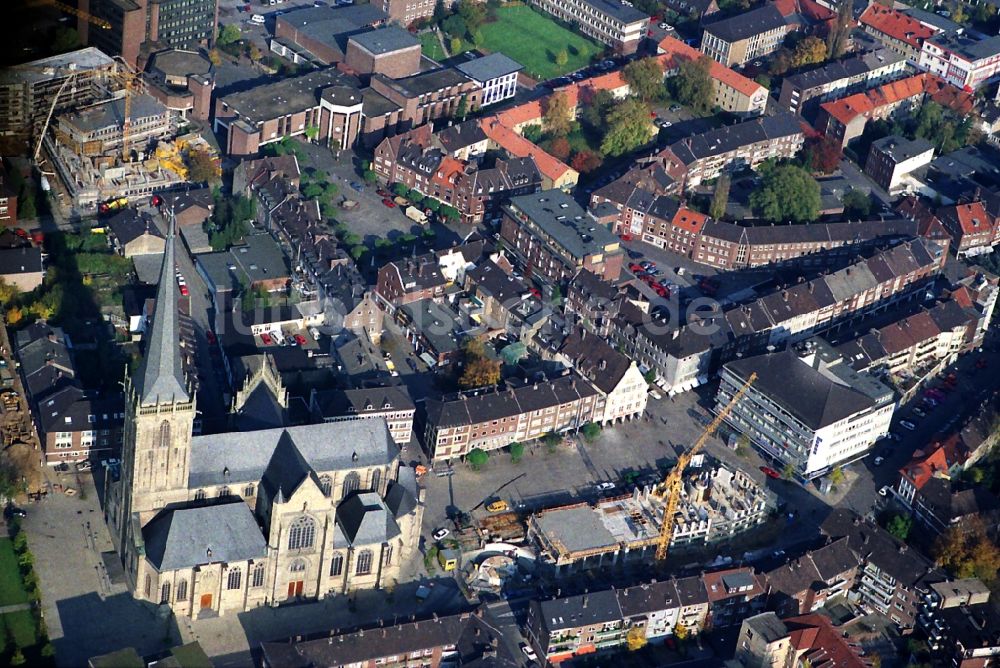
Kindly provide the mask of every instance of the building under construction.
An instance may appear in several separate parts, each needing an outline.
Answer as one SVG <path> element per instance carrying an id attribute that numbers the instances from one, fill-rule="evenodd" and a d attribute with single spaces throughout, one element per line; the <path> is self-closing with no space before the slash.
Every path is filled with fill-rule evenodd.
<path id="1" fill-rule="evenodd" d="M 665 501 L 654 487 L 636 488 L 631 494 L 601 501 L 595 504 L 580 503 L 541 511 L 528 519 L 528 538 L 538 549 L 540 562 L 561 571 L 581 569 L 651 558 L 655 552 L 663 522 Z M 691 468 L 685 478 L 679 509 L 675 517 L 671 548 L 702 545 L 728 539 L 760 524 L 767 518 L 768 492 L 741 471 L 733 471 L 721 465 Z"/>
<path id="2" fill-rule="evenodd" d="M 72 205 L 85 211 L 95 209 L 99 203 L 110 199 L 143 197 L 185 181 L 186 174 L 173 138 L 176 133 L 176 115 L 159 102 L 144 93 L 133 94 L 127 105 L 124 98 L 115 98 L 60 115 L 51 123 L 53 130 L 44 137 L 44 146 L 60 179 L 70 196 Z M 129 122 L 126 129 L 125 118 L 127 106 Z"/>
<path id="3" fill-rule="evenodd" d="M 82 49 L 8 68 L 0 72 L 0 136 L 16 136 L 26 139 L 37 137 L 58 93 L 54 113 L 58 114 L 87 105 L 108 97 L 122 86 L 115 75 L 121 67 L 116 61 L 96 48 L 89 47 Z"/>

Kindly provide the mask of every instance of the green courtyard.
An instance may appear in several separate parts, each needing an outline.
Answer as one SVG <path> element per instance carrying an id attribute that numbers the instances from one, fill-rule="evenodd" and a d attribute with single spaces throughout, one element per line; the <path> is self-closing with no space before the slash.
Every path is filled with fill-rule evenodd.
<path id="1" fill-rule="evenodd" d="M 481 47 L 491 52 L 501 52 L 525 66 L 525 73 L 539 80 L 544 80 L 577 70 L 590 64 L 598 54 L 602 54 L 605 49 L 603 45 L 588 39 L 560 25 L 552 19 L 526 6 L 507 6 L 496 9 L 496 21 L 485 23 L 481 29 Z M 566 56 L 565 64 L 557 64 L 559 54 L 564 51 Z"/>

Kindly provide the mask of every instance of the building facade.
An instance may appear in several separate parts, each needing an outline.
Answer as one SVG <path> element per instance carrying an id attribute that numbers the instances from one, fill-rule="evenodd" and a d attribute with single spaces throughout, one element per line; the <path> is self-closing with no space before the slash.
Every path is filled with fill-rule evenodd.
<path id="1" fill-rule="evenodd" d="M 607 45 L 619 53 L 630 54 L 635 52 L 646 32 L 649 22 L 649 16 L 633 7 L 631 3 L 627 4 L 610 0 L 531 0 L 533 5 L 563 21 L 575 24 L 580 32 Z"/>
<path id="2" fill-rule="evenodd" d="M 767 3 L 758 8 L 744 12 L 732 17 L 714 21 L 704 26 L 700 48 L 703 53 L 725 66 L 741 66 L 747 63 L 769 55 L 780 47 L 789 29 L 781 13 L 773 3 Z"/>

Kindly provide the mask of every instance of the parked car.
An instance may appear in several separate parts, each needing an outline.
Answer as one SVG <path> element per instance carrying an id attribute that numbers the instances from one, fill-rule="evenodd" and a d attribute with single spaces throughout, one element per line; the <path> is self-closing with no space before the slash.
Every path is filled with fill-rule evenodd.
<path id="1" fill-rule="evenodd" d="M 294 339 L 297 344 L 301 346 L 304 346 L 307 342 L 305 338 L 305 337 L 300 334 L 295 334 Z"/>
<path id="2" fill-rule="evenodd" d="M 884 458 L 880 456 L 876 456 L 874 460 L 874 466 L 879 466 L 884 462 Z"/>
<path id="3" fill-rule="evenodd" d="M 921 418 L 926 417 L 926 412 L 920 408 L 919 407 L 915 407 L 912 412 L 916 416 Z"/>
<path id="4" fill-rule="evenodd" d="M 350 182 L 350 186 L 355 190 L 360 192 L 364 190 L 364 184 L 359 182 Z"/>
<path id="5" fill-rule="evenodd" d="M 774 479 L 779 479 L 782 477 L 780 473 L 774 469 L 766 466 L 761 466 L 760 470 L 767 476 Z"/>
<path id="6" fill-rule="evenodd" d="M 383 205 L 389 208 L 396 208 L 396 203 L 391 199 L 387 197 L 388 198 L 383 198 L 382 201 Z"/>
<path id="7" fill-rule="evenodd" d="M 180 292 L 182 296 L 189 296 L 190 292 L 189 289 L 186 284 L 181 284 L 179 287 Z"/>
<path id="8" fill-rule="evenodd" d="M 597 490 L 602 491 L 609 491 L 615 489 L 616 485 L 612 482 L 601 482 L 596 485 Z"/>
<path id="9" fill-rule="evenodd" d="M 908 420 L 903 420 L 898 424 L 904 428 L 908 430 L 913 431 L 916 429 L 916 425 Z"/>
<path id="10" fill-rule="evenodd" d="M 486 505 L 486 510 L 492 513 L 496 513 L 501 512 L 508 510 L 509 506 L 505 501 L 501 500 L 496 500 Z"/>
<path id="11" fill-rule="evenodd" d="M 536 653 L 528 644 L 521 642 L 520 647 L 522 652 L 526 657 L 530 661 L 537 661 L 538 658 Z"/>
<path id="12" fill-rule="evenodd" d="M 441 527 L 435 530 L 432 534 L 433 539 L 437 541 L 441 540 L 450 534 L 450 531 L 446 528 Z"/>
<path id="13" fill-rule="evenodd" d="M 267 333 L 262 333 L 260 336 L 261 340 L 264 345 L 271 345 L 272 341 L 271 336 Z"/>
<path id="14" fill-rule="evenodd" d="M 27 513 L 23 510 L 13 505 L 7 505 L 4 511 L 4 516 L 8 518 L 17 517 L 21 518 L 26 517 Z"/>

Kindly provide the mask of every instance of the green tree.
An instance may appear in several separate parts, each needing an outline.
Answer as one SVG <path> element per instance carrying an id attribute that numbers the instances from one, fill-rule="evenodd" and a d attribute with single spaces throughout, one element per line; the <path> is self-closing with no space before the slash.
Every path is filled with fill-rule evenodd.
<path id="1" fill-rule="evenodd" d="M 773 166 L 763 170 L 762 182 L 758 189 L 751 193 L 750 204 L 756 214 L 767 220 L 775 222 L 793 222 L 800 223 L 815 220 L 818 216 L 820 205 L 820 186 L 805 169 L 796 165 L 785 164 Z"/>
<path id="2" fill-rule="evenodd" d="M 787 463 L 782 470 L 782 477 L 787 480 L 792 480 L 796 473 L 795 468 L 791 463 Z"/>
<path id="3" fill-rule="evenodd" d="M 514 441 L 509 447 L 509 452 L 512 463 L 516 464 L 520 462 L 524 455 L 525 447 L 523 443 Z"/>
<path id="4" fill-rule="evenodd" d="M 441 205 L 439 212 L 439 215 L 443 216 L 448 222 L 455 223 L 459 221 L 461 217 L 460 212 L 454 207 L 447 205 Z"/>
<path id="5" fill-rule="evenodd" d="M 484 3 L 474 0 L 460 0 L 458 7 L 457 13 L 464 21 L 469 34 L 476 34 L 485 22 L 487 17 L 487 13 Z"/>
<path id="6" fill-rule="evenodd" d="M 579 117 L 582 122 L 595 130 L 603 133 L 606 116 L 607 112 L 612 108 L 616 101 L 613 95 L 608 91 L 603 89 L 594 93 L 590 98 L 589 102 L 585 103 L 579 113 Z"/>
<path id="7" fill-rule="evenodd" d="M 608 115 L 608 130 L 601 144 L 601 150 L 605 155 L 618 156 L 632 152 L 648 142 L 654 131 L 650 120 L 648 107 L 638 99 L 630 98 L 613 108 Z"/>
<path id="8" fill-rule="evenodd" d="M 561 288 L 558 284 L 554 284 L 551 289 L 550 294 L 550 303 L 557 306 L 561 305 L 563 300 L 563 296 Z"/>
<path id="9" fill-rule="evenodd" d="M 470 451 L 466 457 L 466 460 L 470 467 L 474 471 L 479 471 L 488 462 L 489 456 L 488 452 L 480 448 L 475 448 Z"/>
<path id="10" fill-rule="evenodd" d="M 601 428 L 597 423 L 589 422 L 580 427 L 580 431 L 586 441 L 591 442 L 595 441 L 599 436 L 601 432 Z"/>
<path id="11" fill-rule="evenodd" d="M 813 64 L 822 63 L 827 58 L 827 47 L 825 42 L 820 38 L 813 36 L 809 36 L 800 41 L 793 52 L 792 63 L 793 67 L 800 67 Z"/>
<path id="12" fill-rule="evenodd" d="M 572 118 L 569 103 L 565 93 L 557 92 L 550 95 L 544 104 L 543 119 L 543 126 L 546 132 L 554 136 L 564 136 L 570 133 L 572 122 Z"/>
<path id="13" fill-rule="evenodd" d="M 830 481 L 833 486 L 836 486 L 843 482 L 845 478 L 843 471 L 840 467 L 837 467 L 832 470 L 830 474 Z"/>
<path id="14" fill-rule="evenodd" d="M 897 514 L 890 519 L 886 527 L 887 531 L 899 540 L 904 541 L 906 540 L 912 527 L 912 517 Z"/>
<path id="15" fill-rule="evenodd" d="M 355 262 L 359 262 L 360 260 L 368 251 L 367 247 L 363 245 L 356 245 L 350 248 L 350 254 L 352 258 Z"/>
<path id="16" fill-rule="evenodd" d="M 844 207 L 844 216 L 850 219 L 865 220 L 870 214 L 872 206 L 872 201 L 870 195 L 858 189 L 851 189 L 844 193 L 842 197 L 842 203 Z"/>
<path id="17" fill-rule="evenodd" d="M 452 55 L 456 54 L 461 51 L 462 45 L 462 40 L 458 37 L 452 37 L 449 41 L 449 49 Z"/>
<path id="18" fill-rule="evenodd" d="M 841 57 L 846 50 L 853 20 L 853 16 L 852 11 L 853 7 L 853 3 L 841 3 L 838 10 L 835 22 L 828 32 L 826 45 L 828 54 L 831 59 L 837 59 Z"/>
<path id="19" fill-rule="evenodd" d="M 445 33 L 454 39 L 460 39 L 464 37 L 468 34 L 468 27 L 464 19 L 460 16 L 456 14 L 451 16 L 444 20 L 441 26 Z M 458 51 L 456 47 L 453 51 Z"/>
<path id="20" fill-rule="evenodd" d="M 191 149 L 187 152 L 185 159 L 188 170 L 188 180 L 194 183 L 216 183 L 221 178 L 221 170 L 207 150 Z"/>
<path id="21" fill-rule="evenodd" d="M 238 25 L 230 23 L 225 25 L 219 30 L 218 43 L 223 46 L 234 43 L 240 40 L 242 36 Z"/>
<path id="22" fill-rule="evenodd" d="M 363 172 L 363 180 L 367 183 L 371 184 L 377 182 L 377 175 L 373 170 L 368 169 Z"/>
<path id="23" fill-rule="evenodd" d="M 437 0 L 434 7 L 432 19 L 434 23 L 440 25 L 442 21 L 446 19 L 448 15 L 448 11 L 443 0 Z"/>
<path id="24" fill-rule="evenodd" d="M 405 184 L 397 182 L 392 185 L 391 189 L 394 194 L 401 197 L 405 197 L 409 191 L 409 188 Z"/>
<path id="25" fill-rule="evenodd" d="M 622 76 L 629 85 L 631 94 L 646 102 L 662 99 L 666 91 L 663 83 L 664 75 L 663 70 L 658 60 L 652 57 L 647 57 L 630 62 L 622 69 Z"/>
<path id="26" fill-rule="evenodd" d="M 468 103 L 466 95 L 462 95 L 456 108 L 455 117 L 463 121 L 466 117 L 468 112 Z"/>
<path id="27" fill-rule="evenodd" d="M 713 61 L 707 56 L 703 56 L 698 59 L 684 62 L 679 66 L 677 75 L 671 79 L 673 97 L 700 115 L 706 114 L 711 110 L 714 103 L 714 87 L 712 78 L 710 74 Z"/>
<path id="28" fill-rule="evenodd" d="M 731 182 L 730 175 L 723 173 L 716 182 L 711 203 L 709 210 L 709 214 L 712 218 L 721 219 L 725 216 L 726 208 L 728 202 Z"/>
<path id="29" fill-rule="evenodd" d="M 568 53 L 565 48 L 560 50 L 555 54 L 554 59 L 555 64 L 559 65 L 560 67 L 565 66 L 568 62 Z"/>

